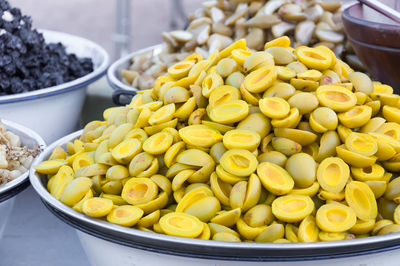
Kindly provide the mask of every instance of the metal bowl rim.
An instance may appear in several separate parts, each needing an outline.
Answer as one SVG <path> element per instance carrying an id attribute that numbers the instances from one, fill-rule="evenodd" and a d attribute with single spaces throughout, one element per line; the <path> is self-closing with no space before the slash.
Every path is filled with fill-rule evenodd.
<path id="1" fill-rule="evenodd" d="M 62 32 L 55 31 L 49 30 L 38 30 L 41 32 L 46 34 L 61 35 L 79 40 L 88 44 L 95 49 L 98 53 L 102 55 L 103 60 L 100 65 L 87 75 L 81 77 L 76 79 L 59 85 L 41 89 L 29 92 L 21 93 L 12 95 L 0 96 L 0 104 L 4 103 L 9 103 L 30 100 L 51 96 L 82 88 L 95 81 L 104 75 L 107 69 L 110 62 L 109 56 L 105 49 L 96 43 L 90 40 L 74 35 Z"/>

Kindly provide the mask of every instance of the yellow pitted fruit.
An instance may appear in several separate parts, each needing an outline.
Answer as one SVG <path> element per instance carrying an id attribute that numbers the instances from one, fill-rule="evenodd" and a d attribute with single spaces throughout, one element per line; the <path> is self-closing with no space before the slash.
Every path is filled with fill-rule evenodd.
<path id="1" fill-rule="evenodd" d="M 235 72 L 234 72 L 227 77 L 225 82 L 227 86 L 228 85 L 231 86 L 237 89 L 239 89 L 241 86 L 244 80 L 244 76 L 241 72 L 237 71 Z"/>
<path id="2" fill-rule="evenodd" d="M 342 233 L 337 233 L 327 232 L 321 231 L 319 234 L 319 239 L 322 241 L 337 241 L 344 240 L 346 238 L 346 234 L 341 232 Z"/>
<path id="3" fill-rule="evenodd" d="M 122 205 L 124 206 L 119 206 L 113 209 L 107 216 L 107 221 L 120 225 L 128 227 L 134 226 L 139 220 L 143 215 L 143 210 L 135 206 L 127 205 Z"/>
<path id="4" fill-rule="evenodd" d="M 38 173 L 52 175 L 57 173 L 62 166 L 67 164 L 67 161 L 63 159 L 55 159 L 53 160 L 45 161 L 39 164 L 34 166 L 35 169 Z"/>
<path id="5" fill-rule="evenodd" d="M 321 71 L 330 68 L 334 59 L 334 58 L 331 53 L 325 51 L 320 49 L 315 48 L 311 48 L 303 46 L 301 46 L 296 49 L 296 54 L 300 62 L 301 62 L 308 67 L 312 69 L 321 70 Z"/>
<path id="6" fill-rule="evenodd" d="M 263 231 L 255 238 L 255 242 L 273 242 L 279 239 L 282 239 L 284 235 L 285 232 L 284 227 L 282 224 L 276 223 L 277 224 L 272 224 L 269 226 Z"/>
<path id="7" fill-rule="evenodd" d="M 298 227 L 290 223 L 287 223 L 285 226 L 285 238 L 290 241 L 290 242 L 295 243 L 299 242 L 298 233 Z M 308 218 L 306 217 L 303 221 Z M 315 225 L 315 222 L 314 223 Z"/>
<path id="8" fill-rule="evenodd" d="M 375 223 L 375 220 L 372 219 L 368 220 L 363 220 L 357 219 L 357 220 L 356 224 L 348 231 L 354 234 L 366 234 L 370 232 L 374 227 Z"/>
<path id="9" fill-rule="evenodd" d="M 324 190 L 335 193 L 338 193 L 343 190 L 350 176 L 350 170 L 347 164 L 341 159 L 337 157 L 332 157 L 324 159 L 319 165 L 317 172 L 317 178 L 320 185 Z"/>
<path id="10" fill-rule="evenodd" d="M 292 108 L 294 107 L 298 109 L 301 115 L 302 114 L 306 114 L 311 113 L 314 109 L 318 107 L 319 103 L 319 102 L 317 98 L 314 94 L 307 92 L 299 92 L 289 98 L 288 102 Z"/>
<path id="11" fill-rule="evenodd" d="M 203 229 L 203 225 L 199 219 L 191 215 L 183 213 L 177 213 L 173 212 L 160 217 L 160 225 L 162 229 L 166 234 L 174 236 L 189 237 L 193 238 L 198 236 L 202 233 Z"/>
<path id="12" fill-rule="evenodd" d="M 254 227 L 249 225 L 241 218 L 237 221 L 236 226 L 237 230 L 244 239 L 249 240 L 253 240 L 264 231 L 267 227 L 266 225 Z"/>
<path id="13" fill-rule="evenodd" d="M 250 151 L 254 151 L 259 145 L 261 140 L 260 136 L 256 132 L 248 130 L 239 129 L 235 129 L 229 131 L 224 134 L 223 141 L 224 146 L 228 149 L 246 149 Z"/>
<path id="14" fill-rule="evenodd" d="M 347 111 L 351 108 L 356 104 L 357 100 L 356 96 L 350 91 L 340 86 L 336 85 L 322 85 L 317 89 L 316 94 L 321 105 L 332 109 L 337 112 L 342 112 Z"/>
<path id="15" fill-rule="evenodd" d="M 67 184 L 61 193 L 59 200 L 65 204 L 71 207 L 72 206 L 79 202 L 86 194 L 90 189 L 93 183 L 91 179 L 86 177 L 78 177 Z"/>
<path id="16" fill-rule="evenodd" d="M 252 113 L 254 114 L 250 114 L 237 125 L 238 130 L 239 129 L 244 129 L 253 131 L 257 132 L 260 136 L 262 138 L 263 138 L 270 132 L 271 128 L 270 120 L 262 114 L 260 113 Z"/>
<path id="17" fill-rule="evenodd" d="M 281 119 L 285 117 L 289 114 L 290 109 L 290 105 L 284 99 L 277 97 L 270 97 L 268 98 L 264 98 L 259 101 L 259 106 L 262 113 L 266 116 L 273 119 Z"/>
<path id="18" fill-rule="evenodd" d="M 224 170 L 224 168 L 220 165 L 218 165 L 215 170 L 216 173 L 219 178 L 223 181 L 229 184 L 231 184 L 233 185 L 240 181 L 245 181 L 249 178 L 247 177 L 243 177 L 235 175 L 232 174 Z"/>
<path id="19" fill-rule="evenodd" d="M 232 57 L 238 64 L 243 66 L 243 65 L 245 61 L 249 56 L 253 54 L 253 52 L 249 50 L 243 49 L 234 49 L 233 51 L 232 49 L 231 55 Z"/>
<path id="20" fill-rule="evenodd" d="M 259 93 L 264 91 L 272 85 L 273 83 L 277 78 L 277 74 L 276 67 L 273 65 L 266 65 L 255 70 L 245 77 L 243 85 L 249 92 L 254 93 Z"/>
<path id="21" fill-rule="evenodd" d="M 258 165 L 257 170 L 257 174 L 259 177 L 264 188 L 270 192 L 277 195 L 283 195 L 288 193 L 294 188 L 294 183 L 293 179 L 286 170 L 279 166 L 275 164 L 267 162 L 263 162 Z"/>
<path id="22" fill-rule="evenodd" d="M 211 109 L 208 114 L 211 120 L 218 123 L 226 124 L 238 122 L 242 120 L 248 115 L 249 111 L 249 107 L 247 103 L 245 101 L 241 100 L 234 100 L 232 101 L 226 102 L 219 105 Z"/>
<path id="23" fill-rule="evenodd" d="M 294 94 L 296 90 L 291 84 L 283 82 L 277 82 L 264 92 L 263 97 L 263 98 L 272 97 L 277 97 L 282 98 L 286 100 L 290 98 Z"/>
<path id="24" fill-rule="evenodd" d="M 316 195 L 318 192 L 320 188 L 320 186 L 318 182 L 314 182 L 313 184 L 308 187 L 304 188 L 295 188 L 288 194 L 299 195 L 303 195 L 312 197 Z"/>
<path id="25" fill-rule="evenodd" d="M 319 44 L 312 47 L 298 46 L 292 49 L 289 37 L 283 36 L 265 44 L 265 51 L 257 51 L 247 47 L 245 38 L 234 42 L 221 51 L 213 50 L 208 58 L 204 58 L 201 51 L 188 55 L 177 55 L 185 60 L 168 67 L 167 73 L 157 78 L 153 88 L 138 92 L 126 106 L 108 108 L 103 113 L 103 121 L 92 121 L 85 126 L 80 137 L 55 148 L 49 157 L 34 166 L 42 181 L 47 179 L 47 189 L 52 196 L 75 211 L 120 225 L 150 232 L 208 240 L 283 243 L 326 241 L 337 241 L 400 232 L 400 179 L 392 173 L 400 171 L 400 98 L 392 87 L 370 79 L 367 75 L 353 70 L 327 47 Z M 254 2 L 247 11 L 252 12 Z M 324 9 L 332 8 L 321 4 Z"/>
<path id="26" fill-rule="evenodd" d="M 87 166 L 94 163 L 94 160 L 92 156 L 90 156 L 88 152 L 86 152 L 77 156 L 73 161 L 72 166 L 74 171 L 76 171 L 81 168 Z"/>
<path id="27" fill-rule="evenodd" d="M 221 232 L 215 234 L 212 239 L 216 241 L 234 242 L 241 242 L 240 238 L 238 237 L 234 234 L 226 232 Z"/>
<path id="28" fill-rule="evenodd" d="M 338 203 L 330 203 L 322 206 L 317 210 L 316 217 L 316 221 L 319 228 L 327 232 L 337 233 L 344 232 L 348 230 L 353 227 L 356 223 L 356 216 L 352 208 L 342 204 Z"/>
<path id="29" fill-rule="evenodd" d="M 340 123 L 345 126 L 349 128 L 357 128 L 361 127 L 367 123 L 370 119 L 372 115 L 372 108 L 368 106 L 364 105 L 360 105 L 362 106 L 356 106 L 347 111 L 348 112 L 340 113 L 338 116 Z"/>
<path id="30" fill-rule="evenodd" d="M 168 69 L 168 73 L 170 76 L 171 77 L 175 79 L 179 79 L 184 77 L 187 76 L 188 73 L 195 63 L 195 62 L 191 60 L 186 60 L 188 61 L 184 61 L 177 63 L 169 68 Z"/>
<path id="31" fill-rule="evenodd" d="M 218 73 L 214 72 L 213 72 L 209 74 L 203 79 L 202 85 L 202 89 L 201 92 L 204 97 L 208 98 L 213 90 L 225 84 L 222 78 Z"/>
<path id="32" fill-rule="evenodd" d="M 257 159 L 252 153 L 247 150 L 241 149 L 231 149 L 224 153 L 220 160 L 220 163 L 224 170 L 234 175 L 241 176 L 248 176 L 256 170 L 257 166 Z"/>
<path id="33" fill-rule="evenodd" d="M 211 93 L 209 99 L 209 107 L 212 108 L 223 103 L 235 100 L 240 100 L 241 97 L 238 89 L 234 87 L 228 85 L 224 85 L 214 89 Z"/>
<path id="34" fill-rule="evenodd" d="M 308 216 L 302 220 L 298 229 L 298 240 L 301 242 L 314 242 L 318 241 L 319 233 L 319 229 L 317 226 L 316 219 L 312 216 Z"/>
<path id="35" fill-rule="evenodd" d="M 362 182 L 358 181 L 352 181 L 346 185 L 345 194 L 345 198 L 347 203 L 353 210 L 358 218 L 364 220 L 375 219 L 377 215 L 377 205 L 374 194 L 370 187 L 366 184 Z"/>
<path id="36" fill-rule="evenodd" d="M 290 139 L 286 138 L 278 137 L 274 137 L 271 142 L 274 149 L 286 155 L 286 156 L 290 156 L 292 155 L 300 152 L 302 148 L 301 145 L 294 141 Z"/>
<path id="37" fill-rule="evenodd" d="M 213 217 L 210 222 L 220 224 L 229 227 L 231 227 L 236 224 L 236 223 L 239 219 L 241 214 L 241 210 L 240 208 L 236 208 L 229 211 L 222 211 L 218 212 L 216 216 Z"/>
<path id="38" fill-rule="evenodd" d="M 309 121 L 311 127 L 314 131 L 319 133 L 323 133 L 330 130 L 334 130 L 337 128 L 338 124 L 338 118 L 335 112 L 331 109 L 327 107 L 320 107 L 318 108 L 317 108 L 312 112 L 310 116 Z"/>
<path id="39" fill-rule="evenodd" d="M 82 207 L 82 212 L 91 217 L 97 217 L 95 218 L 103 217 L 109 214 L 112 210 L 113 206 L 113 202 L 109 199 L 101 198 L 97 197 L 93 197 L 88 199 L 83 202 Z"/>
<path id="40" fill-rule="evenodd" d="M 264 52 L 255 52 L 253 53 L 247 57 L 243 63 L 243 70 L 246 72 L 254 71 L 255 70 L 268 65 L 274 65 L 274 59 L 272 55 L 268 53 Z"/>
<path id="41" fill-rule="evenodd" d="M 295 183 L 295 186 L 299 188 L 305 188 L 311 186 L 314 182 L 316 178 L 316 164 L 313 158 L 309 155 L 305 153 L 298 153 L 291 156 L 286 162 L 286 169 L 292 177 Z"/>
<path id="42" fill-rule="evenodd" d="M 264 204 L 260 204 L 253 207 L 247 211 L 243 217 L 243 221 L 245 221 L 247 225 L 251 226 L 252 227 L 258 227 L 271 224 L 273 222 L 274 218 L 272 211 L 272 208 L 268 205 Z"/>
<path id="43" fill-rule="evenodd" d="M 266 49 L 265 52 L 266 52 L 272 55 L 274 60 L 275 64 L 280 65 L 286 65 L 294 61 L 295 59 L 295 57 L 293 53 L 293 49 L 288 47 L 284 47 L 274 46 Z"/>
<path id="44" fill-rule="evenodd" d="M 368 134 L 360 133 L 352 132 L 354 133 L 349 134 L 345 142 L 346 148 L 350 151 L 352 151 L 365 156 L 371 156 L 375 154 L 377 152 L 378 148 L 376 140 Z"/>
<path id="45" fill-rule="evenodd" d="M 49 191 L 52 196 L 58 199 L 66 186 L 75 178 L 73 169 L 69 166 L 65 165 L 60 167 L 59 171 L 55 175 L 50 178 L 48 182 L 47 187 Z"/>
<path id="46" fill-rule="evenodd" d="M 137 205 L 139 204 L 146 203 L 152 200 L 157 196 L 158 192 L 158 187 L 151 179 L 145 178 L 130 178 L 125 184 L 123 188 L 121 196 L 127 202 L 133 205 Z"/>
<path id="47" fill-rule="evenodd" d="M 268 42 L 264 45 L 264 48 L 265 50 L 271 47 L 284 47 L 286 48 L 290 46 L 291 42 L 289 37 L 285 36 L 281 36 L 281 37 L 275 39 Z"/>
<path id="48" fill-rule="evenodd" d="M 306 217 L 311 214 L 314 209 L 314 203 L 309 196 L 299 195 L 285 195 L 287 196 L 282 196 L 275 199 L 272 204 L 272 214 L 280 220 L 286 222 L 290 222 L 292 223 L 302 221 Z"/>
<path id="49" fill-rule="evenodd" d="M 191 145 L 195 147 L 209 147 L 218 142 L 222 140 L 222 136 L 216 129 L 209 127 L 205 125 L 192 125 L 183 128 L 179 130 L 179 134 L 182 139 L 186 144 Z"/>
<path id="50" fill-rule="evenodd" d="M 371 93 L 372 93 L 374 89 L 373 86 L 371 79 L 364 73 L 360 72 L 353 72 L 348 75 L 348 79 L 350 80 L 354 87 L 355 91 L 359 91 L 370 94 Z"/>
<path id="51" fill-rule="evenodd" d="M 272 119 L 271 121 L 271 125 L 276 128 L 293 128 L 297 126 L 301 119 L 301 116 L 298 109 L 295 107 L 293 108 L 291 108 L 288 115 L 281 119 Z"/>
<path id="52" fill-rule="evenodd" d="M 337 155 L 342 159 L 348 164 L 352 166 L 359 167 L 367 167 L 372 165 L 376 162 L 377 158 L 374 156 L 366 156 L 346 149 L 346 147 L 343 143 L 343 145 L 337 146 L 336 149 Z"/>
<path id="53" fill-rule="evenodd" d="M 259 163 L 266 162 L 270 162 L 278 165 L 282 167 L 284 167 L 286 163 L 287 159 L 287 158 L 283 153 L 276 151 L 269 151 L 271 152 L 266 152 L 259 155 L 257 159 L 258 159 Z"/>
<path id="54" fill-rule="evenodd" d="M 276 67 L 277 71 L 277 78 L 281 80 L 291 80 L 291 79 L 296 77 L 296 72 L 292 69 L 288 67 L 278 66 Z"/>
<path id="55" fill-rule="evenodd" d="M 173 137 L 167 132 L 160 132 L 153 135 L 144 141 L 143 146 L 143 150 L 148 153 L 150 154 L 157 155 L 165 153 L 172 144 L 173 142 Z"/>
<path id="56" fill-rule="evenodd" d="M 174 117 L 175 111 L 175 105 L 176 104 L 172 103 L 162 107 L 152 114 L 152 115 L 149 120 L 150 125 L 154 125 L 164 123 L 170 120 Z"/>
<path id="57" fill-rule="evenodd" d="M 223 78 L 225 78 L 237 70 L 237 65 L 236 61 L 231 58 L 223 58 L 217 63 L 216 68 L 217 73 Z"/>
<path id="58" fill-rule="evenodd" d="M 400 202 L 400 178 L 397 177 L 388 183 L 388 185 L 384 195 L 385 199 L 390 200 L 392 200 L 398 203 Z"/>
<path id="59" fill-rule="evenodd" d="M 152 155 L 145 152 L 142 152 L 134 156 L 129 165 L 129 172 L 131 176 L 137 176 L 135 177 L 146 176 L 150 176 L 158 171 L 158 160 Z"/>
<path id="60" fill-rule="evenodd" d="M 130 162 L 134 156 L 135 156 L 140 152 L 142 151 L 142 142 L 139 140 L 135 138 L 131 138 L 123 141 L 115 147 L 113 149 L 111 154 L 114 159 L 118 162 L 124 164 L 126 164 Z"/>
<path id="61" fill-rule="evenodd" d="M 351 171 L 352 175 L 356 180 L 365 182 L 368 181 L 376 181 L 383 180 L 385 172 L 384 168 L 378 164 L 374 164 L 374 165 L 362 168 L 352 167 L 351 166 Z"/>
<path id="62" fill-rule="evenodd" d="M 274 131 L 275 136 L 289 139 L 295 142 L 296 142 L 302 146 L 306 146 L 311 144 L 314 143 L 318 136 L 314 133 L 306 130 L 295 129 L 289 128 L 275 128 Z"/>

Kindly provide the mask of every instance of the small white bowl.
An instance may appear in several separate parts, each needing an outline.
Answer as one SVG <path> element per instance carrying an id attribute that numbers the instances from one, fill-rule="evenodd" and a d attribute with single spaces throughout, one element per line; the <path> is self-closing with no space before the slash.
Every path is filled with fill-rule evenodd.
<path id="1" fill-rule="evenodd" d="M 60 85 L 29 92 L 4 96 L 0 96 L 0 117 L 14 121 L 33 129 L 41 135 L 48 144 L 63 136 L 76 130 L 79 126 L 81 112 L 84 104 L 87 86 L 95 81 L 104 75 L 109 64 L 109 57 L 106 51 L 96 43 L 83 38 L 60 32 L 45 30 L 41 30 L 47 43 L 61 42 L 65 46 L 68 53 L 74 53 L 79 57 L 88 57 L 92 59 L 94 66 L 94 71 L 82 77 Z"/>
<path id="2" fill-rule="evenodd" d="M 123 57 L 111 64 L 107 72 L 107 79 L 110 85 L 114 90 L 112 95 L 114 103 L 118 105 L 123 105 L 127 103 L 120 100 L 121 96 L 134 96 L 138 90 L 138 88 L 133 87 L 127 84 L 123 81 L 123 77 L 121 75 L 121 70 L 128 69 L 131 63 L 132 58 L 138 55 L 151 54 L 154 56 L 158 54 L 162 51 L 162 44 L 157 45 L 153 46 L 142 49 L 129 54 Z"/>
<path id="3" fill-rule="evenodd" d="M 151 54 L 154 56 L 158 54 L 162 51 L 162 43 L 157 45 L 148 47 L 131 53 L 123 57 L 112 63 L 107 71 L 107 78 L 109 83 L 112 88 L 116 90 L 121 89 L 133 91 L 137 91 L 138 89 L 131 86 L 123 82 L 123 79 L 121 75 L 121 70 L 128 69 L 131 63 L 131 59 L 136 56 L 141 55 L 147 54 Z"/>
<path id="4" fill-rule="evenodd" d="M 29 171 L 27 171 L 17 178 L 7 183 L 0 186 L 0 240 L 2 237 L 3 233 L 6 223 L 11 212 L 13 206 L 14 196 L 21 192 L 30 185 L 28 177 L 29 175 Z M 30 129 L 13 122 L 7 120 L 1 119 L 1 122 L 5 125 L 7 130 L 12 132 L 20 136 L 21 144 L 29 148 L 33 148 L 38 146 L 45 150 L 46 145 L 44 141 L 37 133 Z"/>

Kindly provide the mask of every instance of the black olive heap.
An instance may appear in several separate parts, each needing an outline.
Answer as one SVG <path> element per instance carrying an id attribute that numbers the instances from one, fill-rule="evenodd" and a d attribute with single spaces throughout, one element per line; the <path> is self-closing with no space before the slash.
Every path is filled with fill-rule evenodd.
<path id="1" fill-rule="evenodd" d="M 22 15 L 20 9 L 13 7 L 5 0 L 0 0 L 0 95 L 13 94 L 32 91 L 57 85 L 70 81 L 83 76 L 93 71 L 93 64 L 91 58 L 79 58 L 74 54 L 67 53 L 64 46 L 60 43 L 46 43 L 42 34 L 35 29 L 32 29 L 32 20 L 30 16 Z"/>

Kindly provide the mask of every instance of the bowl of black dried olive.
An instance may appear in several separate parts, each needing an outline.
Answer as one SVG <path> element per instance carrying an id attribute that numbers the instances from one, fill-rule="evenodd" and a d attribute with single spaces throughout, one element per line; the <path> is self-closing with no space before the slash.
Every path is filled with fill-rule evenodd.
<path id="1" fill-rule="evenodd" d="M 60 32 L 45 30 L 37 30 L 32 27 L 32 19 L 28 16 L 22 15 L 20 10 L 11 6 L 6 0 L 0 0 L 0 113 L 3 118 L 15 121 L 36 131 L 49 143 L 79 128 L 80 116 L 84 104 L 87 86 L 104 75 L 109 64 L 109 57 L 106 51 L 97 44 L 89 40 L 76 36 Z"/>

